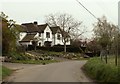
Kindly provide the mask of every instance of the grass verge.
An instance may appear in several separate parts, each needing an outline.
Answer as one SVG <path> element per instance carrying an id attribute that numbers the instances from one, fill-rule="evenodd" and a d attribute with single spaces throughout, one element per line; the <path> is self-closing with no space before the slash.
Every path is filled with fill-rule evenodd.
<path id="1" fill-rule="evenodd" d="M 12 70 L 9 69 L 3 66 L 0 66 L 0 71 L 1 69 L 0 74 L 0 79 L 3 79 L 7 77 L 8 75 L 9 77 L 11 73 L 12 75 Z"/>
<path id="2" fill-rule="evenodd" d="M 56 60 L 15 60 L 11 62 L 16 63 L 31 64 L 47 64 L 51 63 L 60 62 Z"/>
<path id="3" fill-rule="evenodd" d="M 110 63 L 106 64 L 104 63 L 106 62 L 101 61 L 100 58 L 92 58 L 89 60 L 88 61 L 83 67 L 83 69 L 87 75 L 91 77 L 93 79 L 97 80 L 99 82 L 120 82 L 119 80 L 120 78 L 119 79 L 118 67 L 114 65 L 115 66 L 108 64 Z"/>

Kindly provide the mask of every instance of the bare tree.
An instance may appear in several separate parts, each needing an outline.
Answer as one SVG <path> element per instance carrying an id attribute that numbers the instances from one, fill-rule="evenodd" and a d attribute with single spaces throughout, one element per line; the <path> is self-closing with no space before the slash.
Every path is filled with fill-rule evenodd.
<path id="1" fill-rule="evenodd" d="M 59 26 L 61 29 L 62 35 L 64 46 L 64 52 L 66 52 L 66 44 L 70 39 L 70 35 L 76 32 L 76 29 L 78 31 L 79 26 L 83 23 L 79 21 L 77 21 L 72 17 L 73 16 L 65 13 L 61 14 L 55 13 L 57 14 L 50 14 L 46 16 L 46 23 L 47 23 L 51 26 Z"/>
<path id="2" fill-rule="evenodd" d="M 111 46 L 113 42 L 115 35 L 116 30 L 117 30 L 116 26 L 108 22 L 105 16 L 103 16 L 103 17 L 99 19 L 99 21 L 95 24 L 94 25 L 94 33 L 96 37 L 97 41 L 100 45 L 102 50 L 101 51 L 101 58 L 102 60 L 102 55 L 106 57 L 105 58 L 106 64 L 107 62 L 107 49 L 110 55 L 111 50 L 110 52 L 111 48 Z"/>

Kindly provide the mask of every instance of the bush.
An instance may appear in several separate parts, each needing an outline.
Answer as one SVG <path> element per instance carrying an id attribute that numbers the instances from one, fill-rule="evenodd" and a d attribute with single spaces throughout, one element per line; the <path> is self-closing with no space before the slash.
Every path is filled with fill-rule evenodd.
<path id="1" fill-rule="evenodd" d="M 27 60 L 29 58 L 22 53 L 16 52 L 12 52 L 10 53 L 9 54 L 8 58 L 12 58 L 12 60 Z"/>
<path id="2" fill-rule="evenodd" d="M 98 58 L 93 58 L 91 59 L 84 65 L 83 70 L 85 70 L 85 71 L 90 77 L 95 79 L 99 81 L 100 82 L 119 82 L 118 71 L 118 67 L 109 65 L 110 64 L 106 64 Z"/>

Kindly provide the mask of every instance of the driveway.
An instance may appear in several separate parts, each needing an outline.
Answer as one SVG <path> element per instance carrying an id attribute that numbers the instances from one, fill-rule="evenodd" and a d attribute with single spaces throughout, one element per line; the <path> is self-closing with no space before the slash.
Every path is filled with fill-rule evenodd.
<path id="1" fill-rule="evenodd" d="M 36 65 L 32 64 L 34 65 L 29 64 L 31 65 L 27 64 L 12 64 L 12 65 L 10 64 L 6 65 L 8 64 L 3 64 L 6 66 L 10 68 L 16 69 L 20 69 L 16 71 L 15 72 L 12 76 L 9 77 L 8 81 L 17 82 L 91 82 L 93 81 L 86 76 L 85 75 L 81 69 L 81 67 L 87 62 L 85 61 L 67 61 L 65 62 L 55 63 L 44 65 Z M 12 66 L 9 66 L 10 65 Z"/>

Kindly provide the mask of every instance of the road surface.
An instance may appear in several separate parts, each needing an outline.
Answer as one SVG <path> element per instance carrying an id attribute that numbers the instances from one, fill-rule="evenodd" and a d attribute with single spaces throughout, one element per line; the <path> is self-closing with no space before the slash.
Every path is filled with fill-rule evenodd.
<path id="1" fill-rule="evenodd" d="M 15 73 L 7 79 L 8 81 L 13 82 L 92 82 L 92 80 L 85 76 L 85 75 L 81 69 L 81 67 L 87 62 L 85 61 L 67 61 L 65 62 L 55 63 L 44 65 L 30 65 L 26 64 L 28 65 L 22 64 L 24 65 L 16 64 L 3 64 L 6 66 L 10 68 L 16 69 L 14 68 L 17 67 L 16 70 L 17 68 L 19 69 L 15 71 Z M 19 67 L 17 66 L 21 66 Z"/>

